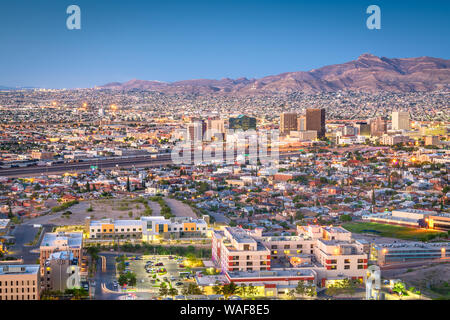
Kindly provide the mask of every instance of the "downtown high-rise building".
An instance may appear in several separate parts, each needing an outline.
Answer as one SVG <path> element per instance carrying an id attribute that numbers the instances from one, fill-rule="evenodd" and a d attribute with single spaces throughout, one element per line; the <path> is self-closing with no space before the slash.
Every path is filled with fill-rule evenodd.
<path id="1" fill-rule="evenodd" d="M 306 131 L 306 119 L 305 115 L 302 115 L 297 118 L 297 130 L 300 131 Z"/>
<path id="2" fill-rule="evenodd" d="M 206 125 L 205 121 L 201 120 L 196 120 L 188 125 L 188 129 L 189 139 L 191 141 L 202 141 L 203 139 L 204 134 L 206 131 Z"/>
<path id="3" fill-rule="evenodd" d="M 409 112 L 401 111 L 396 111 L 392 112 L 392 129 L 395 130 L 410 130 L 410 116 Z"/>
<path id="4" fill-rule="evenodd" d="M 357 134 L 363 136 L 370 136 L 371 131 L 370 128 L 370 124 L 369 124 L 365 122 L 358 122 L 355 125 L 356 130 L 357 128 Z"/>
<path id="5" fill-rule="evenodd" d="M 298 117 L 297 113 L 281 113 L 280 118 L 280 133 L 282 134 L 289 135 L 291 131 L 297 131 L 297 117 Z"/>
<path id="6" fill-rule="evenodd" d="M 208 119 L 206 122 L 206 133 L 204 138 L 206 138 L 203 140 L 209 141 L 213 138 L 222 140 L 226 131 L 226 125 L 225 120 L 221 119 Z"/>
<path id="7" fill-rule="evenodd" d="M 378 117 L 370 120 L 370 135 L 372 136 L 376 136 L 380 137 L 381 136 L 385 133 L 387 132 L 387 124 L 385 120 L 384 121 L 382 117 Z"/>
<path id="8" fill-rule="evenodd" d="M 306 112 L 305 116 L 306 120 L 305 122 L 307 131 L 312 130 L 317 131 L 318 138 L 319 137 L 324 137 L 326 132 L 325 125 L 325 109 L 317 109 L 313 108 L 315 109 L 307 109 Z"/>

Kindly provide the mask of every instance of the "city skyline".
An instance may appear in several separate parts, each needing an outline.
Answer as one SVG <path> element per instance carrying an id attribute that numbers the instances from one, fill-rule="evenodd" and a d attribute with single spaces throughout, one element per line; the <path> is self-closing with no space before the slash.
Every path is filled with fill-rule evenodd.
<path id="1" fill-rule="evenodd" d="M 288 305 L 298 314 L 299 306 L 312 301 L 322 317 L 334 317 L 338 308 L 317 308 L 317 303 L 347 299 L 359 304 L 371 300 L 450 300 L 450 82 L 449 1 L 327 0 L 242 0 L 164 0 L 19 0 L 5 2 L 0 11 L 0 305 L 8 306 L 8 301 L 94 301 L 146 300 L 145 311 L 163 311 L 165 317 L 214 318 L 233 315 L 249 318 L 274 318 L 288 314 Z"/>

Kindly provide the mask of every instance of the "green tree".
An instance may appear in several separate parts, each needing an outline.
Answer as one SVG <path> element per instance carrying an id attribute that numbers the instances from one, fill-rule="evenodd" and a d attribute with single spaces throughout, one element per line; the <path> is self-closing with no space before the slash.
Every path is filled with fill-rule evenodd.
<path id="1" fill-rule="evenodd" d="M 126 187 L 128 192 L 130 192 L 131 191 L 130 180 L 128 176 L 127 178 L 127 182 Z"/>
<path id="2" fill-rule="evenodd" d="M 339 221 L 346 222 L 351 221 L 352 219 L 352 217 L 351 216 L 347 214 L 342 214 L 344 215 L 340 215 L 339 219 L 341 220 Z"/>
<path id="3" fill-rule="evenodd" d="M 171 287 L 168 291 L 168 295 L 172 296 L 172 298 L 177 295 L 178 295 L 178 291 L 177 289 L 172 287 L 172 289 Z"/>
<path id="4" fill-rule="evenodd" d="M 159 295 L 162 297 L 169 295 L 169 290 L 166 285 L 165 283 L 162 283 L 159 290 Z"/>
<path id="5" fill-rule="evenodd" d="M 392 289 L 392 291 L 396 293 L 401 296 L 405 295 L 406 296 L 408 295 L 405 284 L 402 282 L 398 282 L 396 283 L 395 283 Z"/>
<path id="6" fill-rule="evenodd" d="M 126 275 L 125 274 L 121 274 L 119 277 L 118 282 L 120 286 L 123 286 L 128 283 L 128 280 Z"/>
<path id="7" fill-rule="evenodd" d="M 251 284 L 247 287 L 247 293 L 249 296 L 253 296 L 257 294 L 257 288 Z"/>
<path id="8" fill-rule="evenodd" d="M 230 282 L 230 283 L 223 286 L 222 291 L 225 297 L 227 298 L 232 295 L 236 294 L 239 290 L 238 286 L 233 282 Z"/>

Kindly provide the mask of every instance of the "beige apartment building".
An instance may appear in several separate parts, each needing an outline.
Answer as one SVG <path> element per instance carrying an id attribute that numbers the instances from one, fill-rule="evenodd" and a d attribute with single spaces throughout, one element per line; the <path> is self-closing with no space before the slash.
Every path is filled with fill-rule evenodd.
<path id="1" fill-rule="evenodd" d="M 39 276 L 40 265 L 4 265 L 0 267 L 0 300 L 39 300 L 40 296 L 40 285 Z"/>

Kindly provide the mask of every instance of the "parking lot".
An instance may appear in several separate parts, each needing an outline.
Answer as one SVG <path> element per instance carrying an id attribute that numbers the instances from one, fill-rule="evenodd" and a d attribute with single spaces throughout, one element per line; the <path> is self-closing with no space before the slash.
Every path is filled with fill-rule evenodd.
<path id="1" fill-rule="evenodd" d="M 136 287 L 137 291 L 145 291 L 153 294 L 157 296 L 162 282 L 166 283 L 168 288 L 176 288 L 180 294 L 183 287 L 195 281 L 191 275 L 188 279 L 182 273 L 180 276 L 180 272 L 185 272 L 187 276 L 189 273 L 182 266 L 183 258 L 172 256 L 148 255 L 138 257 L 139 260 L 128 260 L 129 264 L 127 267 L 130 271 L 136 274 L 137 282 Z"/>

